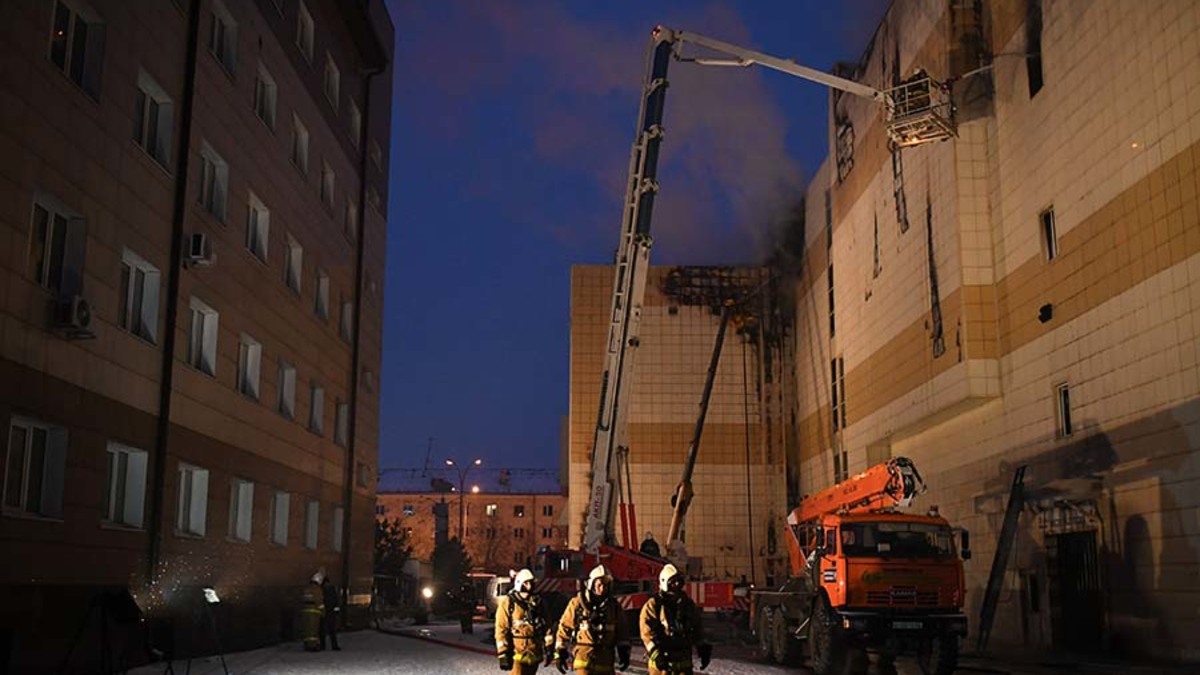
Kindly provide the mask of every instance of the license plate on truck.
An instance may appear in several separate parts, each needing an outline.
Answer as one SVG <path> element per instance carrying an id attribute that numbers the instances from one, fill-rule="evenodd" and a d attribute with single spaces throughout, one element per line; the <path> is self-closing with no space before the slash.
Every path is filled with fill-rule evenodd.
<path id="1" fill-rule="evenodd" d="M 892 622 L 892 628 L 899 630 L 919 630 L 923 628 L 923 623 L 920 621 L 915 621 L 897 620 Z"/>

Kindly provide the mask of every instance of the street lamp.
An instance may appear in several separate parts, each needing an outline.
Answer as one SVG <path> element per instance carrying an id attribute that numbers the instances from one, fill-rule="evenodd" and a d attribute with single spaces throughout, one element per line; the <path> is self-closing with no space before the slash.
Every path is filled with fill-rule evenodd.
<path id="1" fill-rule="evenodd" d="M 445 459 L 446 466 L 454 468 L 457 471 L 459 480 L 457 491 L 459 495 L 459 512 L 460 520 L 459 537 L 460 543 L 465 544 L 465 515 L 464 506 L 465 480 L 471 469 L 482 465 L 482 459 L 476 458 L 470 463 L 462 466 L 452 459 Z"/>

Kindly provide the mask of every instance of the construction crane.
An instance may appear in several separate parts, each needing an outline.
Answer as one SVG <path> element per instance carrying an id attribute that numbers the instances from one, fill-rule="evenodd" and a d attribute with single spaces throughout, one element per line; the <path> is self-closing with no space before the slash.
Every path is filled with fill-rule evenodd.
<path id="1" fill-rule="evenodd" d="M 644 75 L 637 130 L 630 155 L 620 239 L 615 257 L 613 290 L 601 380 L 599 410 L 592 443 L 590 485 L 581 547 L 594 555 L 602 544 L 614 544 L 614 513 L 619 502 L 625 548 L 634 549 L 637 530 L 629 468 L 628 411 L 651 248 L 651 224 L 654 202 L 658 191 L 657 164 L 664 133 L 663 119 L 670 61 L 677 60 L 701 65 L 746 67 L 757 64 L 869 99 L 884 106 L 889 137 L 896 146 L 905 147 L 952 137 L 956 132 L 947 87 L 923 75 L 884 91 L 766 54 L 701 35 L 658 26 L 653 30 Z M 684 46 L 691 45 L 732 58 L 684 56 Z"/>

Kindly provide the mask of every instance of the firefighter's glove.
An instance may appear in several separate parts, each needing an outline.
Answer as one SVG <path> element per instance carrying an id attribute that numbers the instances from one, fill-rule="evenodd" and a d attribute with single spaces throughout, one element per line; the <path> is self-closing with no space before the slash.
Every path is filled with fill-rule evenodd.
<path id="1" fill-rule="evenodd" d="M 551 667 L 554 663 L 555 659 L 555 652 L 550 649 L 546 649 L 542 665 L 547 668 Z"/>
<path id="2" fill-rule="evenodd" d="M 563 649 L 559 649 L 556 654 L 556 667 L 560 673 L 567 673 L 569 669 L 569 656 L 567 650 Z"/>
<path id="3" fill-rule="evenodd" d="M 659 650 L 655 649 L 648 655 L 648 660 L 652 662 L 655 668 L 666 673 L 670 670 L 670 663 L 665 653 Z"/>
<path id="4" fill-rule="evenodd" d="M 513 657 L 510 651 L 500 653 L 498 656 L 499 664 L 499 669 L 503 671 L 511 671 L 513 668 Z"/>
<path id="5" fill-rule="evenodd" d="M 713 648 L 711 644 L 699 644 L 697 650 L 700 660 L 700 669 L 703 670 L 708 666 L 711 660 Z"/>
<path id="6" fill-rule="evenodd" d="M 618 655 L 617 660 L 617 669 L 621 671 L 627 670 L 630 664 L 631 650 L 631 645 L 617 645 L 617 651 Z"/>

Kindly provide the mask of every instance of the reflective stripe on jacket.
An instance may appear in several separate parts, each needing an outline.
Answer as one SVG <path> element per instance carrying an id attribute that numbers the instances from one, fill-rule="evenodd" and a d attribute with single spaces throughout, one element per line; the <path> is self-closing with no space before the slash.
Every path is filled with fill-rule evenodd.
<path id="1" fill-rule="evenodd" d="M 665 594 L 660 592 L 648 599 L 640 613 L 640 636 L 648 656 L 656 652 L 664 652 L 673 669 L 692 668 L 692 649 L 697 645 L 705 643 L 701 613 L 693 601 L 684 594 Z"/>
<path id="2" fill-rule="evenodd" d="M 535 664 L 540 662 L 546 652 L 553 644 L 553 635 L 550 631 L 544 607 L 537 596 L 531 595 L 527 601 L 511 593 L 500 598 L 495 619 L 495 640 L 498 655 L 511 652 L 515 663 Z"/>
<path id="3" fill-rule="evenodd" d="M 616 658 L 615 649 L 618 645 L 629 645 L 629 637 L 622 610 L 609 594 L 601 599 L 591 598 L 589 592 L 585 591 L 573 597 L 562 614 L 557 631 L 557 649 L 565 649 L 573 643 L 573 668 L 585 669 L 590 673 L 613 673 Z"/>

